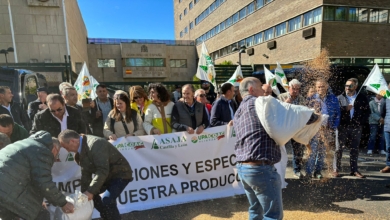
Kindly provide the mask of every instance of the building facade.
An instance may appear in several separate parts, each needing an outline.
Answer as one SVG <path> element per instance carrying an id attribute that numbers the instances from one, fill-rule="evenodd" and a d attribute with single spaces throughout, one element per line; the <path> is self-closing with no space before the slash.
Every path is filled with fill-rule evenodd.
<path id="1" fill-rule="evenodd" d="M 331 59 L 335 63 L 372 65 L 379 63 L 384 73 L 390 73 L 390 42 L 388 38 L 390 31 L 389 15 L 390 1 L 386 0 L 375 0 L 371 1 L 361 0 L 244 0 L 237 1 L 228 0 L 174 0 L 175 34 L 176 39 L 185 40 L 196 40 L 198 54 L 204 41 L 209 51 L 216 64 L 227 60 L 236 63 L 239 58 L 239 50 L 245 45 L 245 53 L 240 54 L 242 64 L 273 64 L 277 62 L 285 64 L 299 63 L 303 61 L 312 59 L 318 55 L 322 48 L 327 48 Z"/>

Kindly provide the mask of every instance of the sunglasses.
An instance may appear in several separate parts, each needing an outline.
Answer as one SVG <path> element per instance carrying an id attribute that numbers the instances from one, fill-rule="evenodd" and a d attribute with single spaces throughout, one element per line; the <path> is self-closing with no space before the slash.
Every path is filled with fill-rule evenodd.
<path id="1" fill-rule="evenodd" d="M 349 88 L 353 88 L 355 86 L 352 84 L 350 85 L 345 85 L 345 87 Z"/>
<path id="2" fill-rule="evenodd" d="M 202 98 L 206 97 L 206 94 L 200 94 L 199 96 Z"/>
<path id="3" fill-rule="evenodd" d="M 136 100 L 141 97 L 133 97 L 133 100 Z"/>
<path id="4" fill-rule="evenodd" d="M 64 109 L 61 108 L 56 109 L 58 110 L 50 110 L 51 113 L 60 112 Z"/>

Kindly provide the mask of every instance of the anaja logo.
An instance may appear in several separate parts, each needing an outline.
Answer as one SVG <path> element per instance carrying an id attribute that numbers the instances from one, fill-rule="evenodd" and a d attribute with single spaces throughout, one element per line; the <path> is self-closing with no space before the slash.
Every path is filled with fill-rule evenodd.
<path id="1" fill-rule="evenodd" d="M 174 137 L 170 137 L 159 139 L 154 139 L 152 145 L 152 149 L 172 149 L 180 147 L 186 147 L 187 145 L 187 141 L 185 136 L 178 136 Z"/>

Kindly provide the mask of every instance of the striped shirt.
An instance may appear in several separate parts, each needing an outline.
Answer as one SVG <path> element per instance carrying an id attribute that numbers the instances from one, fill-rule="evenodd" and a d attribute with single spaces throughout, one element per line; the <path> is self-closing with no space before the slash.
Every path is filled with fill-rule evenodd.
<path id="1" fill-rule="evenodd" d="M 249 95 L 242 100 L 239 108 L 235 114 L 233 122 L 236 134 L 237 140 L 235 147 L 236 161 L 239 162 L 251 161 L 266 160 L 273 164 L 278 163 L 281 159 L 281 153 L 280 148 L 272 138 L 267 134 L 258 117 L 255 106 L 256 97 Z"/>

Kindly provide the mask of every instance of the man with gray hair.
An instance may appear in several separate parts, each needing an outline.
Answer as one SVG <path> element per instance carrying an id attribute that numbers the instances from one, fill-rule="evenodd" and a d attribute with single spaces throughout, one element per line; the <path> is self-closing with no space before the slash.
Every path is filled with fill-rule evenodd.
<path id="1" fill-rule="evenodd" d="M 283 211 L 281 185 L 281 177 L 274 166 L 277 163 L 281 160 L 281 152 L 280 148 L 272 138 L 268 134 L 259 119 L 255 104 L 257 98 L 264 95 L 262 88 L 262 84 L 259 79 L 252 77 L 246 77 L 240 84 L 240 90 L 243 100 L 234 117 L 233 123 L 237 139 L 235 146 L 236 162 L 236 166 L 238 174 L 245 191 L 250 204 L 249 211 L 249 219 L 283 219 Z M 307 124 L 314 123 L 319 117 L 313 113 Z"/>
<path id="2" fill-rule="evenodd" d="M 194 95 L 197 102 L 199 102 L 205 105 L 206 113 L 209 121 L 210 119 L 210 117 L 212 105 L 208 103 L 207 96 L 205 90 L 201 89 L 199 89 L 195 91 L 195 95 Z"/>
<path id="3" fill-rule="evenodd" d="M 5 134 L 0 132 L 0 150 L 4 148 L 6 146 L 11 143 L 10 138 Z"/>
<path id="4" fill-rule="evenodd" d="M 289 85 L 288 92 L 283 93 L 278 96 L 278 98 L 280 101 L 296 105 L 300 105 L 305 106 L 306 104 L 306 100 L 300 93 L 301 87 L 301 83 L 296 79 L 294 79 L 289 82 Z M 293 151 L 292 165 L 293 165 L 294 176 L 298 178 L 302 178 L 303 176 L 301 172 L 303 153 L 304 146 L 301 144 L 291 139 L 286 145 L 286 147 L 291 147 Z"/>

